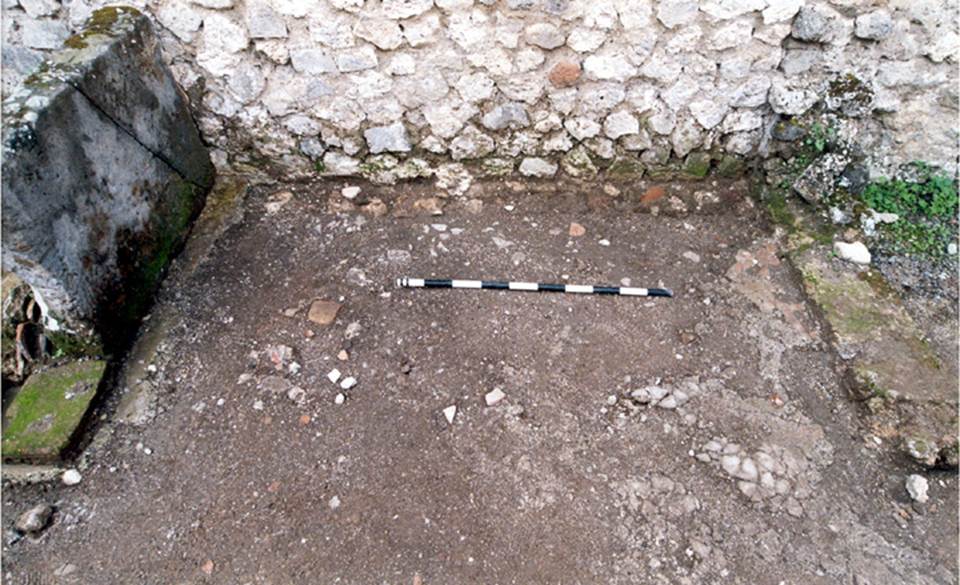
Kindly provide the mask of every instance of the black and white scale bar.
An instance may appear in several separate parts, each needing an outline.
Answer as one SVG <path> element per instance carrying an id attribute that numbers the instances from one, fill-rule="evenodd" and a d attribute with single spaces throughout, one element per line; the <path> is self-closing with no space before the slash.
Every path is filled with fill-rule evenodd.
<path id="1" fill-rule="evenodd" d="M 437 279 L 399 278 L 396 282 L 398 287 L 411 288 L 443 288 L 466 289 L 484 289 L 526 291 L 557 292 L 566 293 L 619 295 L 624 296 L 665 297 L 673 297 L 672 291 L 664 288 L 648 288 L 578 285 L 571 285 L 505 281 Z"/>

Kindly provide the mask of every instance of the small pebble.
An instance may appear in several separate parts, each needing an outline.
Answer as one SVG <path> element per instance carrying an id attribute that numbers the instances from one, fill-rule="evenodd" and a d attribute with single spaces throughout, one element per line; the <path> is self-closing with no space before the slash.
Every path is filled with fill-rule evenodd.
<path id="1" fill-rule="evenodd" d="M 926 478 L 917 474 L 912 474 L 907 478 L 905 487 L 911 498 L 918 503 L 926 503 L 929 499 L 928 493 L 929 485 Z"/>
<path id="2" fill-rule="evenodd" d="M 353 376 L 348 376 L 341 381 L 340 386 L 342 389 L 347 390 L 355 386 L 356 386 L 357 382 L 356 378 L 352 377 Z"/>
<path id="3" fill-rule="evenodd" d="M 341 193 L 343 197 L 349 200 L 353 200 L 358 196 L 361 191 L 361 188 L 356 186 L 348 186 L 341 189 Z"/>
<path id="4" fill-rule="evenodd" d="M 258 399 L 254 401 L 253 405 L 253 409 L 258 411 L 262 411 L 264 409 L 264 405 L 263 401 Z"/>
<path id="5" fill-rule="evenodd" d="M 859 241 L 851 243 L 837 241 L 834 244 L 833 250 L 839 258 L 858 264 L 867 265 L 871 264 L 871 254 L 865 245 Z"/>
<path id="6" fill-rule="evenodd" d="M 340 405 L 344 403 L 345 399 L 345 395 L 343 393 L 339 393 L 335 396 L 334 400 L 334 404 Z"/>
<path id="7" fill-rule="evenodd" d="M 602 239 L 598 241 L 598 244 L 601 246 L 607 247 L 611 245 L 609 240 L 605 239 Z"/>
<path id="8" fill-rule="evenodd" d="M 489 392 L 485 396 L 485 402 L 487 406 L 493 406 L 505 398 L 506 394 L 499 388 L 495 388 L 495 389 Z"/>
<path id="9" fill-rule="evenodd" d="M 75 469 L 67 469 L 63 474 L 61 479 L 63 484 L 69 486 L 77 485 L 81 482 L 82 478 L 81 474 Z"/>
<path id="10" fill-rule="evenodd" d="M 445 417 L 449 424 L 453 424 L 457 409 L 456 405 L 452 405 L 443 409 L 443 413 Z"/>
<path id="11" fill-rule="evenodd" d="M 329 507 L 333 510 L 335 510 L 340 507 L 341 503 L 341 502 L 338 496 L 334 495 L 329 501 Z"/>
<path id="12" fill-rule="evenodd" d="M 349 359 L 349 355 L 347 351 L 345 350 L 340 350 L 340 351 L 337 355 L 338 360 L 342 361 L 346 361 Z"/>
<path id="13" fill-rule="evenodd" d="M 338 369 L 334 368 L 334 369 L 330 371 L 327 375 L 328 379 L 333 383 L 337 383 L 340 379 L 342 374 Z"/>

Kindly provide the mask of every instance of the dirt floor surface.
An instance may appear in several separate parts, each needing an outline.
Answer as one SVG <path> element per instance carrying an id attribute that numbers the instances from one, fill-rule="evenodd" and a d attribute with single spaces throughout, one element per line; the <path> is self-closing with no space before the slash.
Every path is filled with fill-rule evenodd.
<path id="1" fill-rule="evenodd" d="M 921 470 L 862 431 L 859 409 L 841 382 L 829 333 L 805 299 L 800 283 L 742 183 L 678 183 L 656 204 L 629 193 L 612 196 L 592 191 L 522 192 L 491 182 L 478 202 L 451 199 L 440 216 L 429 215 L 431 189 L 415 184 L 390 189 L 367 186 L 353 203 L 341 200 L 339 183 L 292 188 L 292 199 L 258 188 L 242 202 L 241 215 L 192 270 L 176 269 L 143 333 L 158 349 L 153 362 L 137 364 L 156 391 L 135 424 L 103 424 L 79 485 L 8 486 L 3 492 L 5 583 L 339 583 L 454 584 L 560 583 L 957 584 L 957 473 L 923 471 L 930 483 L 930 502 L 914 504 L 903 487 L 907 476 Z M 658 299 L 495 291 L 397 289 L 393 281 L 402 276 L 671 287 L 676 298 Z M 38 541 L 10 537 L 15 516 L 40 501 L 56 505 L 54 523 Z M 343 302 L 335 321 L 326 327 L 307 319 L 314 299 Z M 327 378 L 334 368 L 358 381 L 346 391 Z M 484 396 L 498 387 L 506 397 L 489 407 Z M 585 234 L 571 237 L 571 221 L 584 226 Z M 442 411 L 453 404 L 457 409 L 451 425 Z"/>

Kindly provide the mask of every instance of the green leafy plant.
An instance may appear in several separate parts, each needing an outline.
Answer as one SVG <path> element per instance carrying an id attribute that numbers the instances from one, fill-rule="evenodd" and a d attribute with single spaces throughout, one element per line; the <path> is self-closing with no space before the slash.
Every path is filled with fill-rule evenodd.
<path id="1" fill-rule="evenodd" d="M 820 154 L 826 151 L 830 145 L 836 141 L 837 135 L 837 131 L 835 127 L 818 123 L 813 123 L 809 128 L 808 134 L 804 142 L 805 146 L 809 149 L 813 150 L 816 154 Z"/>
<path id="2" fill-rule="evenodd" d="M 861 196 L 863 203 L 880 213 L 896 213 L 900 218 L 897 222 L 881 227 L 897 251 L 914 253 L 932 257 L 942 256 L 948 243 L 957 238 L 957 214 L 960 203 L 956 181 L 945 175 L 936 173 L 926 165 L 919 163 L 914 166 L 918 173 L 918 182 L 881 179 L 868 185 Z"/>

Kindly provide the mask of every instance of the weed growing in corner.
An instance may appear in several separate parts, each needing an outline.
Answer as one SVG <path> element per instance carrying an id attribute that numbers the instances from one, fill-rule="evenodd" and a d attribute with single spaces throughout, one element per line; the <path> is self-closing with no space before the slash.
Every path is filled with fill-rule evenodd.
<path id="1" fill-rule="evenodd" d="M 861 196 L 863 203 L 880 213 L 896 213 L 900 218 L 897 222 L 882 227 L 882 233 L 896 251 L 913 253 L 934 258 L 943 256 L 949 243 L 957 238 L 957 215 L 960 200 L 956 181 L 943 174 L 936 174 L 926 165 L 918 163 L 919 178 L 917 182 L 881 179 L 868 185 Z"/>

